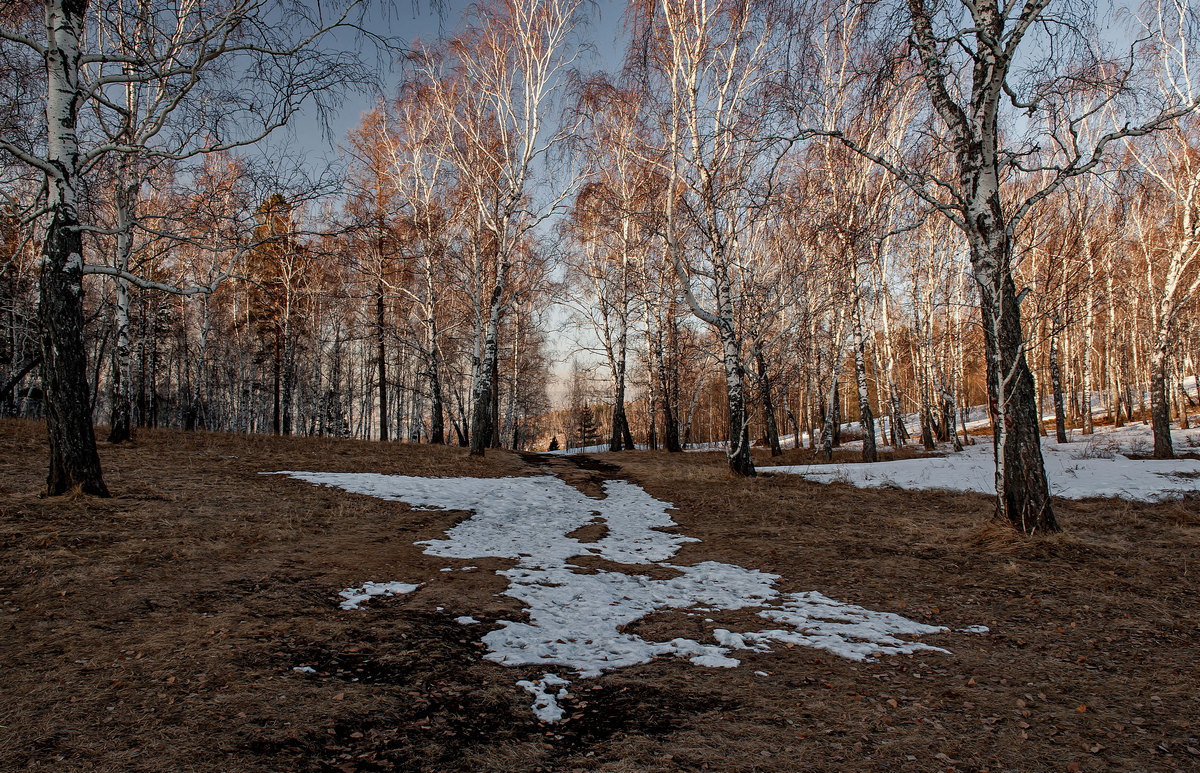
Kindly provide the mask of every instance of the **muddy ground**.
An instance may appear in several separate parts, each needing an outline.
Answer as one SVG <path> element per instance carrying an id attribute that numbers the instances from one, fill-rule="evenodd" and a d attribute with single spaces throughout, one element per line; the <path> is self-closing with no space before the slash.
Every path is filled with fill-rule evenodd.
<path id="1" fill-rule="evenodd" d="M 720 454 L 626 453 L 567 459 L 490 452 L 484 461 L 469 460 L 463 449 L 143 430 L 132 445 L 100 447 L 112 499 L 39 497 L 47 451 L 40 424 L 0 421 L 0 769 L 136 771 L 523 771 L 1200 770 L 1200 501 L 1147 505 L 1108 500 L 1056 503 L 1064 534 L 1027 541 L 992 523 L 990 499 L 977 495 L 857 489 L 782 476 L 730 480 Z M 673 504 L 680 532 L 703 540 L 685 545 L 672 564 L 716 560 L 780 574 L 781 592 L 817 590 L 833 598 L 953 628 L 988 625 L 990 634 L 949 633 L 928 640 L 950 650 L 857 663 L 804 647 L 743 654 L 737 669 L 707 669 L 670 657 L 573 683 L 563 724 L 539 724 L 517 679 L 541 676 L 538 669 L 506 668 L 484 660 L 480 636 L 500 619 L 520 619 L 520 604 L 502 595 L 505 561 L 444 559 L 423 555 L 413 541 L 437 537 L 467 513 L 412 511 L 406 506 L 259 473 L 284 469 L 485 476 L 536 474 L 546 466 L 594 497 L 602 479 L 626 477 Z M 629 627 L 646 638 L 707 638 L 712 627 L 740 627 L 744 611 L 716 613 L 712 623 L 677 613 L 656 614 Z M 368 580 L 425 581 L 419 591 L 339 611 L 335 593 Z M 482 625 L 460 626 L 459 615 L 473 615 Z"/>

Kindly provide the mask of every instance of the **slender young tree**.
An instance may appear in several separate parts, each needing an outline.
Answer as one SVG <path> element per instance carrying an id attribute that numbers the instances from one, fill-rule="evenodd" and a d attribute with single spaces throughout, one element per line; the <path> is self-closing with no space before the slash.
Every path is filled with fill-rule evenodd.
<path id="1" fill-rule="evenodd" d="M 700 3 L 683 0 L 662 0 L 642 8 L 640 20 L 647 53 L 643 75 L 647 91 L 646 107 L 657 120 L 663 151 L 650 159 L 660 164 L 667 182 L 663 226 L 669 258 L 692 313 L 712 329 L 720 344 L 728 408 L 729 445 L 726 451 L 731 472 L 742 477 L 756 474 L 750 448 L 745 348 L 755 325 L 747 326 L 744 299 L 756 266 L 744 247 L 754 224 L 766 217 L 780 162 L 791 145 L 778 131 L 773 89 L 783 77 L 784 17 L 777 3 L 734 0 Z"/>
<path id="2" fill-rule="evenodd" d="M 555 212 L 578 180 L 574 171 L 560 169 L 551 192 L 536 200 L 529 184 L 533 174 L 546 172 L 553 153 L 569 139 L 576 123 L 553 124 L 549 113 L 566 86 L 577 52 L 569 44 L 580 13 L 580 0 L 498 0 L 493 4 L 477 7 L 470 17 L 468 30 L 453 39 L 445 50 L 425 50 L 418 60 L 418 71 L 441 116 L 447 135 L 454 138 L 451 160 L 463 191 L 471 204 L 479 266 L 486 262 L 488 271 L 477 271 L 479 306 L 476 353 L 470 411 L 470 454 L 483 455 L 495 431 L 494 405 L 501 316 L 508 298 L 509 273 L 527 234 Z"/>

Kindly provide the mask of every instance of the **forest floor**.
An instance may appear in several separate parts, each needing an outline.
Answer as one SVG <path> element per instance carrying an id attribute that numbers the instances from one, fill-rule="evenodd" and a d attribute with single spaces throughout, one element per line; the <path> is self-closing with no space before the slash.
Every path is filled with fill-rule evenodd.
<path id="1" fill-rule="evenodd" d="M 100 447 L 111 498 L 37 496 L 45 473 L 45 432 L 39 424 L 3 420 L 0 433 L 0 770 L 200 771 L 389 770 L 411 771 L 1184 770 L 1200 770 L 1200 500 L 1150 504 L 1107 499 L 1055 502 L 1064 533 L 1029 541 L 992 522 L 992 501 L 984 495 L 855 488 L 780 475 L 733 481 L 719 452 L 669 455 L 644 451 L 562 458 L 494 452 L 474 461 L 460 448 L 142 430 L 133 444 Z M 539 723 L 516 679 L 538 678 L 542 670 L 485 661 L 481 632 L 522 617 L 522 603 L 504 594 L 509 559 L 473 558 L 474 571 L 439 571 L 456 562 L 425 554 L 415 541 L 439 538 L 469 513 L 430 511 L 260 472 L 287 470 L 485 477 L 544 474 L 548 469 L 589 496 L 598 497 L 601 482 L 622 477 L 672 505 L 678 533 L 701 540 L 683 545 L 673 563 L 725 562 L 780 575 L 779 592 L 809 591 L 953 630 L 921 639 L 944 649 L 857 662 L 803 646 L 737 652 L 738 668 L 704 668 L 671 656 L 573 682 L 561 724 Z M 644 617 L 629 631 L 655 641 L 710 633 L 696 616 L 667 612 Z M 412 594 L 373 599 L 360 610 L 339 610 L 337 592 L 372 579 L 423 582 Z M 725 627 L 742 611 L 712 615 Z M 987 625 L 988 634 L 956 632 L 970 625 Z M 482 624 L 466 627 L 455 619 L 469 614 Z"/>

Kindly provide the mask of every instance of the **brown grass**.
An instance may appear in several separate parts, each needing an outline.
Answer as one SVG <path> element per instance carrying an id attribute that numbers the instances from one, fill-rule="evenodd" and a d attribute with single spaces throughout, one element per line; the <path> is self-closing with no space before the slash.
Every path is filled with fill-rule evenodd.
<path id="1" fill-rule="evenodd" d="M 1029 541 L 993 524 L 987 496 L 857 489 L 782 476 L 733 481 L 720 454 L 603 453 L 589 460 L 490 454 L 480 462 L 461 449 L 175 432 L 142 432 L 134 445 L 101 448 L 112 499 L 38 497 L 46 451 L 40 425 L 0 422 L 0 769 L 138 771 L 418 770 L 423 771 L 914 770 L 1164 770 L 1200 768 L 1197 637 L 1199 537 L 1196 500 L 1148 506 L 1101 499 L 1057 504 L 1065 534 Z M 804 648 L 747 654 L 737 670 L 708 670 L 669 658 L 574 684 L 567 723 L 537 724 L 516 681 L 539 673 L 484 662 L 479 637 L 499 619 L 520 619 L 520 604 L 505 596 L 497 560 L 456 561 L 425 556 L 412 542 L 437 536 L 465 514 L 427 511 L 257 473 L 281 469 L 490 476 L 554 472 L 594 496 L 602 480 L 624 475 L 675 505 L 682 532 L 703 540 L 685 545 L 675 563 L 721 560 L 780 574 L 781 591 L 810 590 L 952 628 L 988 624 L 990 635 L 950 633 L 930 641 L 952 651 L 859 664 Z M 655 614 L 632 627 L 648 636 L 706 636 L 711 628 L 751 625 L 746 612 L 722 612 L 709 623 L 680 614 Z M 332 599 L 338 589 L 368 580 L 427 580 L 416 592 L 342 613 Z M 466 629 L 452 620 L 466 613 L 484 622 Z M 440 572 L 441 567 L 470 565 L 479 570 Z M 302 664 L 318 669 L 314 677 L 295 673 Z"/>

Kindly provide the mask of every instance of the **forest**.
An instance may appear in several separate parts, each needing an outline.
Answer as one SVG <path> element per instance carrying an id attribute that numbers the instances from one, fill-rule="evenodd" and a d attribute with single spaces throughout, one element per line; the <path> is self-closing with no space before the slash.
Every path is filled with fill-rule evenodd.
<path id="1" fill-rule="evenodd" d="M 1097 3 L 1075 0 L 492 0 L 391 4 L 370 0 L 0 0 L 0 770 L 489 771 L 1181 770 L 1200 761 L 1196 612 L 1200 600 L 1200 41 L 1200 8 L 1188 0 Z"/>
<path id="2" fill-rule="evenodd" d="M 752 444 L 780 451 L 781 435 L 831 454 L 843 420 L 859 422 L 866 462 L 880 445 L 958 440 L 969 405 L 991 406 L 1001 510 L 1024 531 L 1055 530 L 1037 446 L 1047 412 L 1057 429 L 1152 416 L 1155 459 L 1174 455 L 1168 425 L 1197 403 L 1184 381 L 1196 375 L 1197 183 L 1194 9 L 1182 0 L 1163 0 L 1103 18 L 1087 4 L 1037 2 L 989 7 L 839 2 L 632 2 L 621 17 L 628 45 L 611 70 L 587 69 L 586 5 L 578 0 L 514 0 L 470 7 L 455 32 L 435 41 L 398 41 L 364 30 L 359 5 L 289 9 L 261 0 L 192 4 L 121 2 L 6 3 L 4 170 L 4 412 L 47 418 L 52 445 L 48 491 L 104 491 L 91 423 L 105 421 L 110 443 L 146 426 L 314 435 L 530 449 L 573 440 L 585 408 L 614 450 L 724 441 L 733 473 L 753 476 Z M 400 59 L 397 93 L 383 98 L 340 143 L 343 164 L 317 175 L 287 155 L 253 150 L 305 108 L 328 114 L 346 89 L 367 88 L 375 75 L 362 51 L 371 46 Z M 585 374 L 568 376 L 552 355 L 574 346 Z M 359 49 L 334 47 L 332 33 L 354 29 Z"/>

